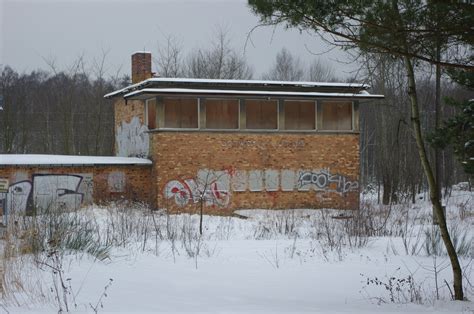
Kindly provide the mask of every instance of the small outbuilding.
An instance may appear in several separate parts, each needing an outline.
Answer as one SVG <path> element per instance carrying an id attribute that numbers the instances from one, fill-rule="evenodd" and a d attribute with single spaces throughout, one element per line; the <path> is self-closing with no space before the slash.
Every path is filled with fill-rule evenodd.
<path id="1" fill-rule="evenodd" d="M 152 165 L 151 161 L 143 158 L 125 157 L 52 155 L 23 154 L 0 155 L 0 178 L 8 182 L 7 193 L 0 193 L 0 213 L 5 213 L 5 208 L 11 213 L 22 214 L 36 212 L 43 212 L 53 209 L 66 209 L 73 210 L 91 204 L 125 199 L 150 203 L 153 199 L 150 188 L 144 188 L 149 184 Z"/>

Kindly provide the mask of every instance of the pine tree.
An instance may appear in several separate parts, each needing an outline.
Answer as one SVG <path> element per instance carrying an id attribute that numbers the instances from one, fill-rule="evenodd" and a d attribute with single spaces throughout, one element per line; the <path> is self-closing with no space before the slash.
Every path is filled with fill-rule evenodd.
<path id="1" fill-rule="evenodd" d="M 420 105 L 418 99 L 415 75 L 417 67 L 423 63 L 443 67 L 474 70 L 474 56 L 471 49 L 474 44 L 474 34 L 471 29 L 474 24 L 474 6 L 467 2 L 457 1 L 392 0 L 384 1 L 361 0 L 357 1 L 337 0 L 297 0 L 293 1 L 279 0 L 249 0 L 250 8 L 259 16 L 264 24 L 273 25 L 281 23 L 303 30 L 312 31 L 320 35 L 331 34 L 332 43 L 347 49 L 354 48 L 369 54 L 384 54 L 403 62 L 408 82 L 408 95 L 411 105 L 411 117 L 413 133 L 417 143 L 418 153 L 429 188 L 430 198 L 435 216 L 439 224 L 440 232 L 451 262 L 453 276 L 454 296 L 456 300 L 463 300 L 462 271 L 457 254 L 448 230 L 434 171 L 429 160 L 425 144 L 426 136 L 422 130 L 420 119 Z M 442 46 L 443 50 L 442 56 L 433 52 Z"/>

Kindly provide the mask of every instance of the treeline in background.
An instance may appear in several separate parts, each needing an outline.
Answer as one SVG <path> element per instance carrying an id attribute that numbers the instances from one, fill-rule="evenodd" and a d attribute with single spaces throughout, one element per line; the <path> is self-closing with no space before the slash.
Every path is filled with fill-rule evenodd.
<path id="1" fill-rule="evenodd" d="M 279 51 L 271 68 L 258 77 L 241 52 L 233 46 L 226 32 L 217 32 L 208 49 L 195 49 L 186 53 L 177 39 L 169 36 L 154 53 L 154 67 L 159 76 L 219 79 L 246 79 L 330 81 L 363 82 L 371 86 L 370 92 L 385 95 L 385 100 L 360 106 L 360 118 L 361 186 L 363 191 L 371 190 L 377 193 L 381 202 L 387 204 L 409 199 L 416 203 L 416 195 L 427 189 L 410 123 L 410 104 L 407 95 L 407 82 L 401 62 L 388 58 L 376 58 L 368 55 L 359 55 L 357 61 L 361 68 L 350 78 L 343 78 L 333 69 L 317 59 L 310 63 L 304 63 L 285 49 Z M 53 61 L 45 61 L 49 69 L 20 73 L 6 65 L 0 68 L 0 154 L 27 154 L 113 155 L 114 141 L 114 119 L 112 102 L 103 98 L 105 94 L 130 84 L 129 76 L 107 71 L 107 52 L 103 52 L 101 56 L 88 64 L 81 56 L 68 68 L 59 70 Z M 438 109 L 435 105 L 435 72 L 432 67 L 418 69 L 417 77 L 423 129 L 429 132 L 435 128 L 436 114 L 443 120 L 457 114 L 456 108 L 443 103 Z M 448 194 L 453 184 L 469 180 L 449 146 L 438 154 L 441 189 Z M 447 74 L 442 74 L 440 88 L 441 99 L 449 98 L 460 101 L 474 98 L 472 90 L 454 83 Z M 428 151 L 434 158 L 434 150 L 430 147 Z"/>

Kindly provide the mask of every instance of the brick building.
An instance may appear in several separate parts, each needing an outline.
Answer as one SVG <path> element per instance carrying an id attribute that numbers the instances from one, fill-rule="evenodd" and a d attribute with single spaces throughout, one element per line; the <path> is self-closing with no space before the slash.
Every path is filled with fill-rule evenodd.
<path id="1" fill-rule="evenodd" d="M 132 85 L 104 96 L 113 100 L 115 116 L 116 155 L 126 157 L 136 156 L 149 158 L 152 162 L 149 186 L 152 206 L 176 211 L 194 211 L 202 202 L 207 213 L 228 214 L 240 208 L 324 208 L 357 209 L 359 204 L 359 104 L 384 97 L 369 94 L 365 84 L 236 80 L 176 79 L 153 77 L 150 52 L 138 52 L 132 55 Z"/>
<path id="2" fill-rule="evenodd" d="M 113 102 L 115 122 L 115 145 L 116 157 L 37 155 L 0 155 L 0 178 L 9 179 L 8 200 L 0 192 L 0 212 L 7 203 L 11 210 L 25 211 L 53 206 L 76 208 L 88 203 L 124 199 L 147 202 L 154 208 L 166 208 L 174 212 L 194 212 L 202 204 L 206 213 L 231 214 L 235 209 L 266 208 L 324 208 L 355 209 L 359 208 L 359 105 L 384 97 L 368 94 L 366 84 L 336 83 L 154 78 L 151 69 L 151 53 L 138 52 L 132 55 L 132 85 L 106 95 Z"/>
<path id="3" fill-rule="evenodd" d="M 152 164 L 149 159 L 137 158 L 82 156 L 40 155 L 25 154 L 21 155 L 9 154 L 0 156 L 0 178 L 9 180 L 8 194 L 0 193 L 0 215 L 7 206 L 9 212 L 24 213 L 47 210 L 53 208 L 77 209 L 85 205 L 126 199 L 151 203 L 154 197 L 149 186 Z"/>

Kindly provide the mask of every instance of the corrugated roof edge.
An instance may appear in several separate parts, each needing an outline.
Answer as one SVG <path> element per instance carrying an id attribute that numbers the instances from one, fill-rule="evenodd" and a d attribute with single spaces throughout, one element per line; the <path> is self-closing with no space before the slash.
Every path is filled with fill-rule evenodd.
<path id="1" fill-rule="evenodd" d="M 104 98 L 110 98 L 122 94 L 127 93 L 134 89 L 138 88 L 149 83 L 156 82 L 196 83 L 237 84 L 271 85 L 288 86 L 313 87 L 330 87 L 353 88 L 362 88 L 367 89 L 371 86 L 361 83 L 343 83 L 321 82 L 297 81 L 277 81 L 255 80 L 239 80 L 217 79 L 203 79 L 181 78 L 151 78 L 141 82 L 127 86 L 127 87 L 120 89 L 104 95 Z"/>

